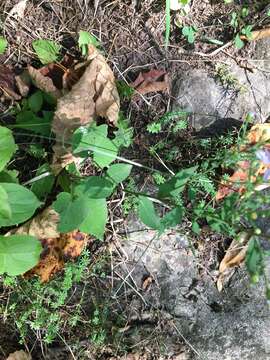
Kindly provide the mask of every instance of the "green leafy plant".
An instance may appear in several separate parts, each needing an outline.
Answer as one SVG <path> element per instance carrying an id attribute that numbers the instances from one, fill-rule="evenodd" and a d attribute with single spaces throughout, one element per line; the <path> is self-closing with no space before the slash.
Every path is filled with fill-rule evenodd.
<path id="1" fill-rule="evenodd" d="M 254 189 L 263 181 L 262 177 L 258 177 L 255 182 L 253 175 L 258 167 L 257 149 L 263 145 L 258 143 L 258 147 L 247 147 L 246 152 L 240 151 L 245 143 L 245 136 L 248 124 L 253 120 L 248 116 L 238 135 L 219 136 L 220 138 L 196 140 L 196 152 L 198 161 L 189 161 L 193 166 L 189 168 L 184 168 L 173 175 L 171 171 L 166 175 L 153 175 L 154 178 L 158 178 L 156 191 L 150 195 L 139 196 L 139 202 L 138 213 L 141 220 L 144 224 L 161 234 L 165 229 L 179 225 L 185 217 L 192 225 L 192 231 L 196 234 L 200 234 L 201 225 L 206 223 L 213 231 L 228 237 L 237 238 L 239 233 L 246 232 L 250 235 L 248 255 L 246 259 L 247 268 L 254 283 L 261 276 L 265 277 L 264 268 L 265 258 L 270 253 L 264 250 L 258 237 L 264 238 L 267 234 L 263 234 L 257 222 L 258 217 L 266 217 L 270 216 L 269 201 L 269 195 Z M 249 176 L 244 185 L 246 190 L 244 193 L 235 191 L 226 196 L 222 201 L 216 203 L 217 183 L 216 174 L 223 168 L 237 168 L 239 162 L 245 160 L 250 162 Z M 168 159 L 164 147 L 164 141 L 155 145 L 155 150 L 161 145 L 163 158 Z M 268 282 L 266 278 L 267 294 L 270 294 Z M 228 175 L 224 174 L 223 181 L 228 180 Z M 194 143 L 190 143 L 190 149 L 194 147 Z M 165 208 L 165 215 L 160 217 L 159 213 L 164 213 Z M 197 154 L 202 151 L 201 159 Z M 168 133 L 164 133 L 167 138 Z M 165 160 L 160 163 L 165 164 Z"/>
<path id="2" fill-rule="evenodd" d="M 178 110 L 176 111 L 168 112 L 157 121 L 149 124 L 147 126 L 147 131 L 152 134 L 158 134 L 166 130 L 174 132 L 172 133 L 177 133 L 182 130 L 185 130 L 187 127 L 187 120 L 189 113 L 186 111 Z"/>
<path id="3" fill-rule="evenodd" d="M 96 37 L 90 34 L 89 32 L 85 31 L 80 31 L 79 34 L 78 44 L 83 56 L 86 56 L 88 53 L 88 45 L 94 45 L 97 49 L 100 45 L 100 44 Z"/>
<path id="4" fill-rule="evenodd" d="M 253 26 L 249 24 L 246 23 L 247 21 L 248 16 L 250 12 L 248 7 L 246 6 L 242 6 L 239 12 L 234 11 L 231 13 L 231 17 L 230 24 L 232 27 L 234 31 L 234 41 L 235 47 L 239 49 L 243 48 L 245 44 L 241 37 L 243 35 L 248 39 L 252 39 L 252 30 Z"/>
<path id="5" fill-rule="evenodd" d="M 187 40 L 190 44 L 192 44 L 194 43 L 196 34 L 198 30 L 197 29 L 195 26 L 184 26 L 182 29 L 182 33 L 183 35 Z"/>
<path id="6" fill-rule="evenodd" d="M 53 62 L 57 61 L 60 53 L 61 47 L 61 46 L 53 41 L 49 40 L 45 40 L 39 39 L 40 40 L 35 40 L 31 43 L 41 63 L 45 65 Z"/>
<path id="7" fill-rule="evenodd" d="M 0 178 L 3 177 L 5 181 L 11 180 L 8 182 L 0 182 L 0 228 L 19 224 L 31 218 L 35 211 L 41 204 L 34 194 L 25 187 L 14 182 L 12 175 L 6 168 L 12 156 L 15 152 L 17 148 L 11 130 L 4 127 L 0 126 Z M 41 250 L 41 245 L 37 239 L 31 236 L 15 235 L 0 236 L 0 274 L 6 273 L 12 275 L 17 275 L 25 272 L 34 266 L 38 261 Z M 11 175 L 10 179 L 7 175 Z"/>
<path id="8" fill-rule="evenodd" d="M 8 43 L 6 39 L 4 37 L 0 36 L 0 54 L 4 54 L 8 45 Z"/>

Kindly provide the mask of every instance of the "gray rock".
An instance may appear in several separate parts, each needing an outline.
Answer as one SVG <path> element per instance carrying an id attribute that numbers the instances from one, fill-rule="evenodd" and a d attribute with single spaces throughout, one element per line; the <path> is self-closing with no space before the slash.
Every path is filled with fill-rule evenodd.
<path id="1" fill-rule="evenodd" d="M 155 231 L 134 231 L 128 235 L 127 239 L 122 242 L 123 250 L 127 257 L 127 261 L 122 268 L 123 276 L 131 275 L 132 282 L 144 300 L 147 310 L 152 307 L 172 316 L 180 338 L 184 339 L 193 353 L 193 359 L 200 359 L 215 360 L 220 359 L 247 360 L 251 359 L 262 360 L 270 359 L 270 339 L 269 335 L 270 321 L 270 312 L 264 294 L 264 284 L 250 286 L 248 277 L 244 269 L 240 269 L 231 279 L 229 284 L 221 294 L 217 291 L 213 278 L 208 271 L 203 275 L 198 270 L 198 263 L 191 250 L 187 238 L 174 231 L 166 234 L 159 238 L 155 237 Z M 148 289 L 143 289 L 143 278 L 150 276 L 155 280 Z"/>
<path id="2" fill-rule="evenodd" d="M 180 108 L 192 113 L 190 118 L 192 126 L 198 131 L 208 128 L 211 134 L 218 133 L 234 126 L 239 126 L 238 121 L 243 121 L 248 113 L 253 113 L 255 122 L 265 122 L 270 114 L 270 74 L 269 72 L 270 42 L 268 38 L 267 41 L 260 43 L 262 46 L 257 46 L 255 58 L 259 57 L 261 61 L 250 61 L 250 65 L 254 66 L 253 72 L 247 70 L 241 67 L 231 60 L 229 60 L 226 66 L 227 71 L 230 77 L 234 78 L 234 85 L 230 85 L 226 83 L 226 75 L 222 82 L 217 78 L 212 77 L 202 70 L 196 70 L 192 69 L 179 77 L 175 82 L 173 88 L 173 92 L 175 99 L 173 106 L 174 109 Z"/>

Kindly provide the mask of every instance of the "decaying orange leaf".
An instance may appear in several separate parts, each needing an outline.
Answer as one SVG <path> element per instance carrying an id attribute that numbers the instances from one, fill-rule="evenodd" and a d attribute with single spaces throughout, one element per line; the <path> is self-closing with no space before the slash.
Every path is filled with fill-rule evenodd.
<path id="1" fill-rule="evenodd" d="M 152 92 L 165 91 L 169 89 L 169 85 L 168 78 L 166 71 L 162 70 L 153 69 L 145 73 L 140 73 L 136 79 L 136 80 L 130 85 L 136 89 L 136 91 L 143 95 Z M 159 79 L 163 77 L 163 80 L 159 80 Z"/>
<path id="2" fill-rule="evenodd" d="M 72 87 L 71 91 L 66 94 L 59 99 L 52 125 L 52 129 L 56 136 L 56 144 L 54 148 L 54 153 L 53 168 L 56 173 L 60 171 L 63 167 L 67 165 L 70 152 L 70 147 L 69 143 L 73 133 L 78 127 L 87 125 L 95 120 L 99 116 L 104 118 L 111 124 L 116 126 L 120 107 L 120 101 L 113 73 L 103 56 L 90 46 L 89 51 L 90 52 L 89 59 L 90 63 L 86 68 L 83 74 L 77 83 Z M 69 162 L 73 162 L 71 157 Z"/>
<path id="3" fill-rule="evenodd" d="M 254 41 L 262 39 L 268 37 L 270 37 L 270 27 L 259 30 L 253 31 L 251 32 L 251 36 L 250 38 L 246 37 L 248 36 L 242 35 L 239 37 L 243 40 L 250 41 Z"/>
<path id="4" fill-rule="evenodd" d="M 233 240 L 220 264 L 219 269 L 219 275 L 217 281 L 217 287 L 220 292 L 223 288 L 224 282 L 232 276 L 234 272 L 234 268 L 241 265 L 244 262 L 248 246 L 248 241 L 251 235 L 249 232 L 244 232 L 239 235 L 237 240 Z"/>
<path id="5" fill-rule="evenodd" d="M 250 166 L 249 161 L 242 161 L 238 163 L 238 168 L 234 173 L 226 182 L 222 182 L 222 183 L 219 187 L 218 191 L 216 195 L 216 200 L 218 201 L 222 199 L 230 194 L 234 192 L 243 192 L 245 183 L 248 179 L 249 175 L 248 171 L 249 167 Z"/>
<path id="6" fill-rule="evenodd" d="M 43 249 L 39 263 L 32 269 L 25 274 L 26 277 L 31 277 L 35 275 L 39 276 L 42 282 L 46 282 L 56 273 L 64 268 L 65 262 L 66 260 L 78 257 L 89 240 L 89 236 L 86 234 L 76 230 L 69 233 L 62 234 L 57 231 L 57 227 L 59 219 L 59 214 L 49 207 L 41 213 L 17 229 L 11 231 L 7 234 L 28 234 L 36 237 L 42 242 Z"/>
<path id="7" fill-rule="evenodd" d="M 235 171 L 231 177 L 226 181 L 222 182 L 220 186 L 216 195 L 216 199 L 217 201 L 221 200 L 228 195 L 234 192 L 244 193 L 245 189 L 245 182 L 248 180 L 255 182 L 258 177 L 263 177 L 264 180 L 270 184 L 270 140 L 270 123 L 266 123 L 262 124 L 257 124 L 253 126 L 250 130 L 247 135 L 247 145 L 242 146 L 241 151 L 243 152 L 252 146 L 259 144 L 263 144 L 261 148 L 255 153 L 260 163 L 259 167 L 253 175 L 254 176 L 250 176 L 250 161 L 242 161 L 238 163 Z M 264 184 L 263 186 L 259 185 L 255 188 L 258 190 L 263 189 L 267 186 Z"/>

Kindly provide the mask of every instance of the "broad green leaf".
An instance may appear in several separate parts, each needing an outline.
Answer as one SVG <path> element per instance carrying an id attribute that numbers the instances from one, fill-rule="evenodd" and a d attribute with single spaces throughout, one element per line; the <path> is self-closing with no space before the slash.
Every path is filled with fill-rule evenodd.
<path id="1" fill-rule="evenodd" d="M 28 102 L 30 110 L 31 110 L 35 113 L 39 112 L 41 110 L 43 103 L 43 95 L 41 91 L 36 91 L 34 94 L 29 97 Z"/>
<path id="2" fill-rule="evenodd" d="M 138 211 L 140 220 L 146 225 L 151 228 L 156 230 L 160 230 L 161 229 L 160 220 L 155 211 L 154 206 L 152 201 L 146 197 L 140 196 L 139 198 L 139 202 Z"/>
<path id="3" fill-rule="evenodd" d="M 6 50 L 8 43 L 6 39 L 4 37 L 0 36 L 0 54 L 3 54 Z"/>
<path id="4" fill-rule="evenodd" d="M 14 139 L 12 133 L 8 128 L 0 126 L 0 171 L 2 171 L 11 158 L 15 151 L 16 151 L 17 147 L 14 141 Z"/>
<path id="5" fill-rule="evenodd" d="M 114 183 L 118 184 L 124 181 L 130 174 L 132 167 L 132 165 L 128 164 L 120 163 L 122 164 L 114 164 L 109 167 L 106 173 L 106 174 L 110 180 L 111 179 Z"/>
<path id="6" fill-rule="evenodd" d="M 55 178 L 53 175 L 49 175 L 45 177 L 35 181 L 32 185 L 31 188 L 32 192 L 41 200 L 45 199 L 52 189 L 54 184 Z M 38 176 L 51 171 L 49 164 L 45 163 L 39 167 L 36 173 L 36 176 Z"/>
<path id="7" fill-rule="evenodd" d="M 16 170 L 4 170 L 0 172 L 0 183 L 18 183 L 18 171 Z"/>
<path id="8" fill-rule="evenodd" d="M 34 267 L 38 263 L 40 254 L 42 249 L 41 243 L 35 237 L 27 235 L 14 235 L 10 236 L 0 236 L 0 274 L 6 273 L 11 276 L 14 276 L 22 274 Z"/>
<path id="9" fill-rule="evenodd" d="M 35 133 L 41 134 L 47 136 L 49 136 L 51 132 L 51 122 L 53 117 L 53 113 L 49 111 L 44 111 L 43 113 L 43 117 L 38 116 L 33 112 L 30 110 L 26 111 L 23 111 L 19 113 L 16 117 L 16 123 L 14 126 L 18 128 L 22 128 L 22 129 L 31 131 Z"/>
<path id="10" fill-rule="evenodd" d="M 10 220 L 11 218 L 12 213 L 10 205 L 8 201 L 8 195 L 4 188 L 1 185 L 0 188 L 0 217 L 4 219 Z"/>
<path id="11" fill-rule="evenodd" d="M 98 239 L 102 240 L 104 236 L 106 223 L 107 223 L 108 213 L 107 208 L 106 199 L 89 199 L 88 204 L 88 209 L 89 208 L 87 216 L 79 227 L 80 231 L 90 234 L 94 236 Z"/>
<path id="12" fill-rule="evenodd" d="M 58 195 L 56 200 L 53 204 L 53 209 L 60 214 L 60 221 L 58 225 L 58 231 L 63 233 L 71 231 L 79 228 L 80 224 L 81 224 L 88 214 L 89 210 L 89 202 L 88 198 L 83 195 L 74 200 L 70 193 L 63 192 Z"/>
<path id="13" fill-rule="evenodd" d="M 108 129 L 108 125 L 101 125 L 99 126 L 93 125 L 88 128 L 89 129 L 81 128 L 75 131 L 73 139 L 73 153 L 78 154 L 84 152 L 87 154 L 93 152 L 93 159 L 99 167 L 103 168 L 109 165 L 116 159 L 117 155 L 117 146 L 107 137 Z"/>
<path id="14" fill-rule="evenodd" d="M 184 212 L 182 207 L 177 207 L 170 211 L 164 216 L 163 217 L 160 222 L 163 229 L 163 230 L 167 229 L 172 228 L 180 224 L 182 220 L 183 214 Z"/>
<path id="15" fill-rule="evenodd" d="M 199 225 L 196 221 L 193 221 L 192 224 L 192 230 L 195 234 L 199 235 L 201 230 L 200 226 Z"/>
<path id="16" fill-rule="evenodd" d="M 87 46 L 90 44 L 95 45 L 93 46 L 97 47 L 100 45 L 98 40 L 92 35 L 89 32 L 85 31 L 80 31 L 79 34 L 79 38 L 78 43 L 83 55 L 84 56 L 88 54 L 88 50 Z"/>
<path id="17" fill-rule="evenodd" d="M 181 193 L 184 190 L 185 186 L 192 176 L 196 173 L 197 167 L 196 165 L 195 167 L 193 167 L 182 170 L 179 172 L 169 180 L 163 184 L 160 185 L 159 188 L 158 196 L 162 198 L 169 197 L 175 197 Z"/>
<path id="18" fill-rule="evenodd" d="M 87 180 L 83 181 L 78 185 L 75 188 L 75 194 L 79 196 L 81 195 L 86 196 L 89 198 L 98 199 L 102 199 L 107 197 L 111 195 L 114 189 L 114 186 L 112 182 L 99 176 L 89 176 L 91 177 Z"/>
<path id="19" fill-rule="evenodd" d="M 34 194 L 29 190 L 27 188 L 17 184 L 11 183 L 0 183 L 0 185 L 6 192 L 8 196 L 8 202 L 10 206 L 12 215 L 10 219 L 6 219 L 0 216 L 0 227 L 5 226 L 17 225 L 29 219 L 33 215 L 35 211 L 41 204 Z"/>
<path id="20" fill-rule="evenodd" d="M 52 41 L 48 40 L 36 40 L 32 42 L 32 45 L 39 59 L 42 64 L 48 64 L 57 61 L 60 52 L 61 46 L 58 44 Z"/>

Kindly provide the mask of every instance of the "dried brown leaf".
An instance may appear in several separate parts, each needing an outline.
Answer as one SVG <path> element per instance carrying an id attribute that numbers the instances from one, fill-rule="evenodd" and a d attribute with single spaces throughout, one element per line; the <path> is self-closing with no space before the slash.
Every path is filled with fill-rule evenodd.
<path id="1" fill-rule="evenodd" d="M 247 243 L 250 238 L 251 234 L 248 232 L 244 232 L 239 235 L 237 240 L 233 240 L 220 264 L 219 269 L 219 275 L 217 281 L 217 285 L 218 291 L 222 291 L 225 281 L 229 280 L 232 275 L 233 275 L 235 267 L 240 266 L 244 262 L 248 246 Z"/>
<path id="2" fill-rule="evenodd" d="M 270 27 L 259 30 L 253 31 L 252 30 L 251 36 L 249 39 L 246 35 L 242 35 L 239 37 L 243 40 L 250 41 L 254 41 L 269 37 L 270 37 Z"/>
<path id="3" fill-rule="evenodd" d="M 219 268 L 219 272 L 221 273 L 225 272 L 228 268 L 233 268 L 231 267 L 239 266 L 243 261 L 244 260 L 247 248 L 246 245 L 240 244 L 238 240 L 233 240 L 233 241 L 230 246 L 220 264 Z"/>
<path id="4" fill-rule="evenodd" d="M 35 275 L 39 276 L 42 282 L 47 282 L 56 273 L 63 269 L 67 259 L 73 259 L 79 256 L 89 239 L 88 235 L 79 231 L 75 230 L 71 232 L 63 234 L 57 231 L 57 227 L 59 219 L 59 215 L 52 208 L 47 208 L 41 213 L 17 229 L 13 230 L 7 234 L 28 234 L 36 237 L 42 242 L 43 249 L 39 263 L 32 269 L 25 274 L 25 277 L 31 277 Z"/>
<path id="5" fill-rule="evenodd" d="M 23 73 L 15 77 L 16 84 L 20 94 L 23 96 L 21 97 L 27 97 L 29 93 L 31 84 L 31 79 L 29 75 L 28 71 L 24 71 Z"/>
<path id="6" fill-rule="evenodd" d="M 70 155 L 70 147 L 69 143 L 73 133 L 78 127 L 87 125 L 95 120 L 99 116 L 103 117 L 111 124 L 116 126 L 118 118 L 120 103 L 119 97 L 115 83 L 115 79 L 112 71 L 101 54 L 94 52 L 91 56 L 92 60 L 85 70 L 79 81 L 72 87 L 71 91 L 59 99 L 52 125 L 52 129 L 56 136 L 56 144 L 54 148 L 54 154 L 53 167 L 55 172 L 58 172 L 69 163 L 74 160 Z"/>
<path id="7" fill-rule="evenodd" d="M 130 85 L 135 88 L 136 88 L 141 84 L 144 82 L 148 83 L 152 83 L 156 81 L 166 74 L 166 71 L 164 70 L 153 69 L 149 71 L 144 73 L 140 72 L 138 76 L 135 81 Z"/>
<path id="8" fill-rule="evenodd" d="M 53 82 L 51 78 L 48 77 L 43 75 L 40 71 L 29 65 L 28 66 L 28 72 L 32 80 L 37 88 L 49 94 L 56 99 L 60 98 L 61 97 L 61 93 L 59 89 L 57 89 Z"/>
<path id="9" fill-rule="evenodd" d="M 136 91 L 143 95 L 152 92 L 164 91 L 169 90 L 169 84 L 168 77 L 165 71 L 163 70 L 159 70 L 153 69 L 145 73 L 140 73 L 137 78 L 137 79 L 130 85 L 136 89 Z M 164 77 L 164 79 L 160 81 L 157 81 L 162 77 Z"/>
<path id="10" fill-rule="evenodd" d="M 66 54 L 62 60 L 61 63 L 51 63 L 40 68 L 39 71 L 43 76 L 48 77 L 52 80 L 56 88 L 60 90 L 64 88 L 65 89 L 66 78 L 72 77 L 72 78 L 74 82 L 74 76 L 70 75 L 74 73 L 74 65 L 75 59 L 71 56 Z M 79 78 L 80 77 L 77 77 L 77 82 Z"/>
<path id="11" fill-rule="evenodd" d="M 243 192 L 245 183 L 249 177 L 249 172 L 248 170 L 250 165 L 249 161 L 242 161 L 238 163 L 238 168 L 228 180 L 228 181 L 224 182 L 219 186 L 218 191 L 215 198 L 218 201 L 222 200 L 225 197 L 234 192 Z"/>
<path id="12" fill-rule="evenodd" d="M 25 351 L 21 350 L 10 354 L 6 360 L 30 360 L 32 359 L 31 355 L 26 353 Z"/>
<path id="13" fill-rule="evenodd" d="M 143 280 L 142 285 L 142 289 L 146 291 L 154 281 L 153 277 L 152 276 L 148 276 Z"/>

